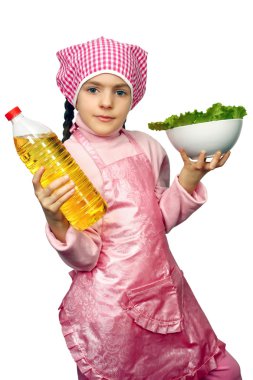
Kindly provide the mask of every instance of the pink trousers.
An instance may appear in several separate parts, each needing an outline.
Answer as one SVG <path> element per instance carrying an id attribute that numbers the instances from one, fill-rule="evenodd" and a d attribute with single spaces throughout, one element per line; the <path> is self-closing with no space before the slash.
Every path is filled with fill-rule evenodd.
<path id="1" fill-rule="evenodd" d="M 216 369 L 212 371 L 204 378 L 201 380 L 242 380 L 239 364 L 237 362 L 228 352 L 226 352 L 224 357 L 223 358 L 219 360 L 218 366 Z M 78 372 L 78 380 L 84 380 L 88 379 L 87 377 L 81 374 L 79 370 L 77 370 Z"/>

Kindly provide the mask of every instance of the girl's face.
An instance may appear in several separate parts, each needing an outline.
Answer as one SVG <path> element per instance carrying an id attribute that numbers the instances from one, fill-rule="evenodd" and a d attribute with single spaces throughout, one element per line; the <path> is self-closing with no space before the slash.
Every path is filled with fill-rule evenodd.
<path id="1" fill-rule="evenodd" d="M 123 79 L 115 75 L 106 73 L 95 76 L 83 84 L 77 98 L 76 109 L 77 109 L 82 120 L 90 129 L 100 136 L 108 136 L 122 127 L 125 121 L 131 105 L 131 92 L 130 88 Z"/>

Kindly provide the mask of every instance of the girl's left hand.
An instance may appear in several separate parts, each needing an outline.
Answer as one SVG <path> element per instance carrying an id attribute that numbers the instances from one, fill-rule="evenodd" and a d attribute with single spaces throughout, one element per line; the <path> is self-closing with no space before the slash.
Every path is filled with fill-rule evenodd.
<path id="1" fill-rule="evenodd" d="M 179 182 L 185 189 L 185 190 L 191 194 L 193 192 L 200 181 L 204 176 L 206 174 L 211 171 L 224 165 L 228 159 L 230 155 L 230 151 L 224 154 L 219 151 L 215 153 L 210 162 L 206 162 L 205 157 L 205 152 L 201 152 L 198 157 L 197 161 L 192 161 L 187 155 L 185 151 L 181 148 L 180 152 L 184 165 L 182 170 L 179 176 Z"/>

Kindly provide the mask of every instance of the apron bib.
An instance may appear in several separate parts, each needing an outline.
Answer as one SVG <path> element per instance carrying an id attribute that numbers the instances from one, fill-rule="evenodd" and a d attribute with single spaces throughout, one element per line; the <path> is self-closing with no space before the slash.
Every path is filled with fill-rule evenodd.
<path id="1" fill-rule="evenodd" d="M 136 154 L 106 165 L 78 128 L 72 133 L 92 158 L 99 169 L 103 180 L 102 194 L 108 205 L 108 210 L 103 218 L 102 231 L 102 247 L 97 266 L 90 272 L 71 271 L 72 284 L 60 307 L 60 320 L 67 345 L 80 371 L 89 379 L 126 380 L 195 380 L 203 378 L 207 373 L 216 367 L 216 360 L 224 349 L 224 344 L 217 339 L 207 319 L 202 311 L 169 249 L 162 216 L 155 193 L 155 180 L 150 162 L 131 134 L 122 130 L 135 149 Z"/>

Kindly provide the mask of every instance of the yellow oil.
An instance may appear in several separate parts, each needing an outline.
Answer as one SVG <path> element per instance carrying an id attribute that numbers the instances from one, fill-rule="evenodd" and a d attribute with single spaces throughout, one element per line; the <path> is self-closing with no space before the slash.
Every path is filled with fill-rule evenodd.
<path id="1" fill-rule="evenodd" d="M 59 140 L 55 133 L 35 135 L 28 135 L 20 137 L 14 137 L 14 141 L 18 155 L 33 175 L 42 165 L 46 169 L 41 179 L 41 184 L 44 188 L 54 180 L 64 175 L 68 174 L 70 178 L 75 184 L 75 192 L 73 196 L 61 206 L 61 210 L 72 226 L 78 230 L 84 230 L 93 224 L 105 214 L 107 207 L 106 203 L 99 193 L 94 187 L 64 146 Z"/>

